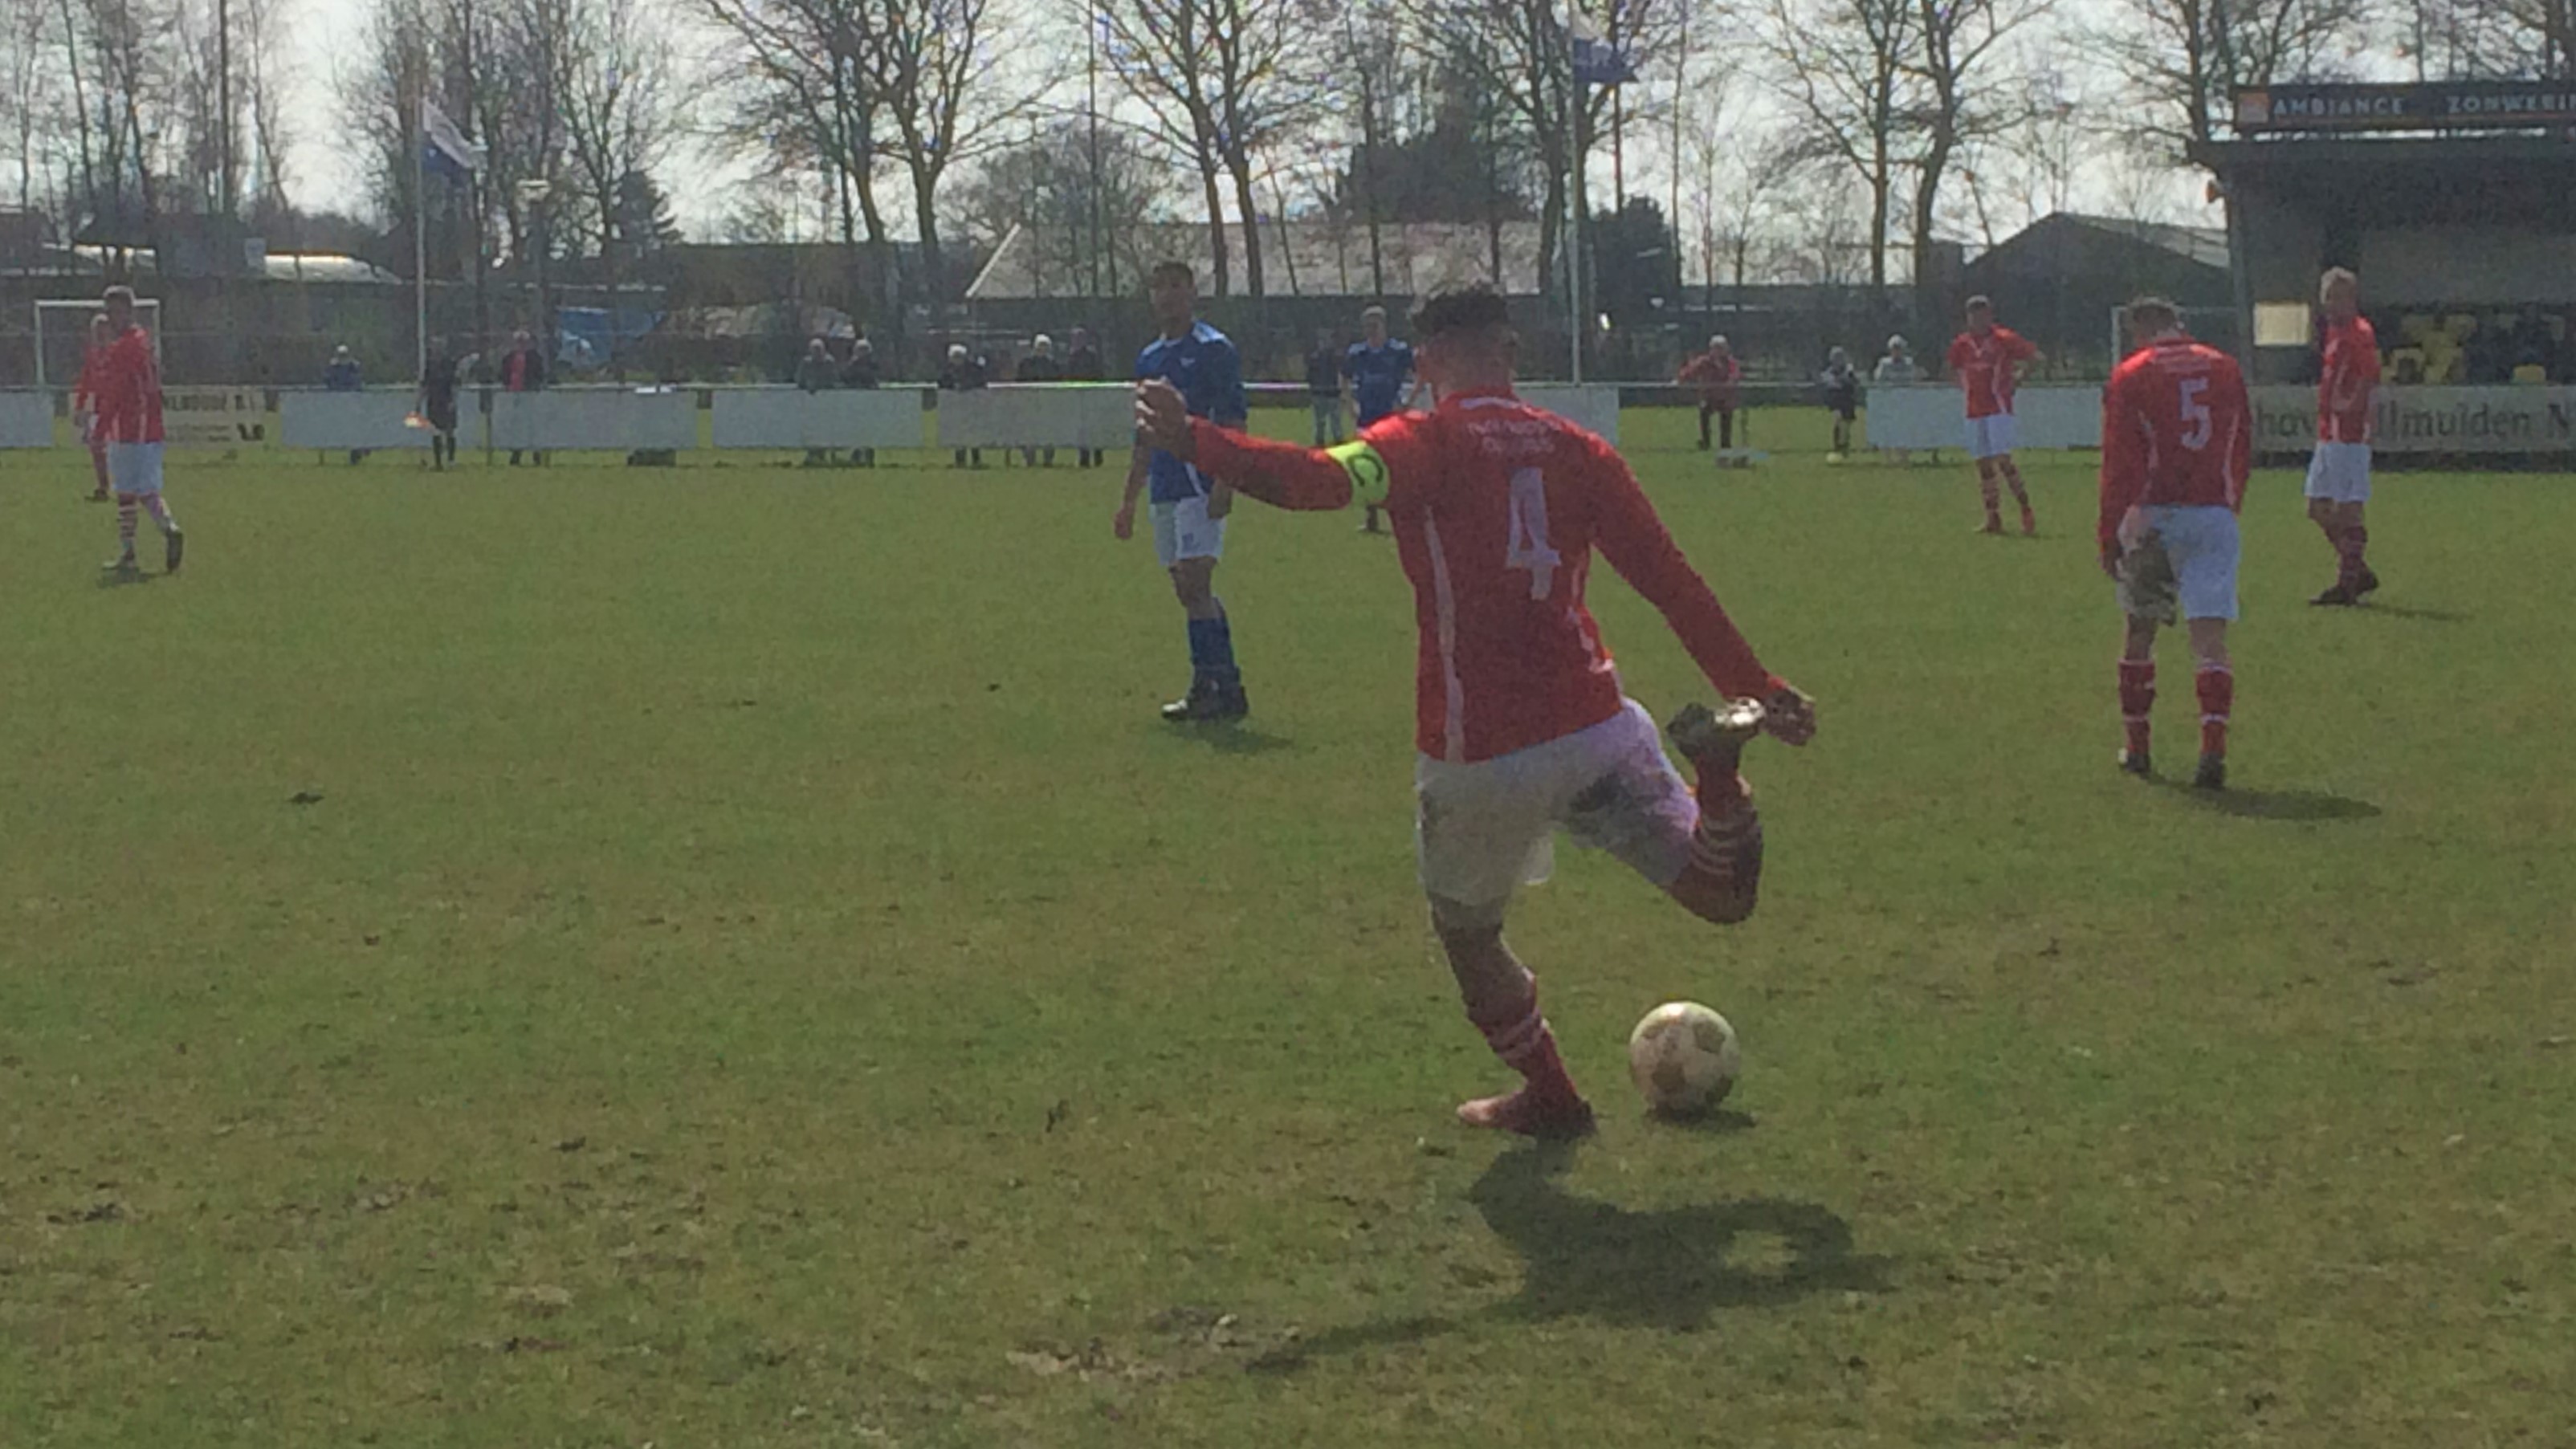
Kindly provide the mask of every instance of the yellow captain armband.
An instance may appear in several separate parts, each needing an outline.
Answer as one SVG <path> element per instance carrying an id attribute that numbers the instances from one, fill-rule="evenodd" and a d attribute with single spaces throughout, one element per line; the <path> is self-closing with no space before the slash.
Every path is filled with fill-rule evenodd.
<path id="1" fill-rule="evenodd" d="M 1390 480 L 1390 471 L 1384 458 L 1372 445 L 1362 439 L 1326 449 L 1327 456 L 1342 468 L 1352 481 L 1355 501 L 1368 506 L 1383 506 L 1386 502 Z"/>

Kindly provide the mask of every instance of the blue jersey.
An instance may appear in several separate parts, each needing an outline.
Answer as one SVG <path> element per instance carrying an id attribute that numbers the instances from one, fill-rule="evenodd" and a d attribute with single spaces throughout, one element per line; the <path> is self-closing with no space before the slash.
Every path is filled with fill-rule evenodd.
<path id="1" fill-rule="evenodd" d="M 1186 336 L 1176 339 L 1159 337 L 1143 349 L 1138 358 L 1134 375 L 1140 380 L 1156 378 L 1167 380 L 1181 393 L 1191 414 L 1238 426 L 1247 419 L 1248 411 L 1239 355 L 1231 341 L 1208 324 L 1199 321 Z M 1208 494 L 1209 481 L 1193 467 L 1163 451 L 1154 450 L 1149 461 L 1149 499 L 1156 503 L 1175 502 Z"/>
<path id="2" fill-rule="evenodd" d="M 1364 342 L 1352 344 L 1343 358 L 1343 373 L 1351 379 L 1358 423 L 1364 427 L 1399 410 L 1414 367 L 1414 352 L 1407 343 L 1392 338 L 1381 347 L 1373 347 Z"/>

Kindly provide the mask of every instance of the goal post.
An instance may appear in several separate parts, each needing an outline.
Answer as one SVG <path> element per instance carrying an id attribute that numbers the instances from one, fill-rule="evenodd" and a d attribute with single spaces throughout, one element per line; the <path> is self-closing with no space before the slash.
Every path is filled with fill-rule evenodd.
<path id="1" fill-rule="evenodd" d="M 35 381 L 39 388 L 70 387 L 78 378 L 87 354 L 89 330 L 93 319 L 103 314 L 105 304 L 95 299 L 39 299 L 34 302 L 35 326 Z M 156 359 L 161 353 L 162 319 L 160 299 L 137 296 L 134 315 L 151 342 Z"/>

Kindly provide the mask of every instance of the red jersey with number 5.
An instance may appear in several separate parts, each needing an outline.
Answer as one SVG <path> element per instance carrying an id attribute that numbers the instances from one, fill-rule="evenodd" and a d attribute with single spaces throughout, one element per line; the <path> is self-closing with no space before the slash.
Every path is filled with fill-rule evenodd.
<path id="1" fill-rule="evenodd" d="M 2369 442 L 2373 392 L 2380 378 L 2380 360 L 2373 327 L 2366 319 L 2356 316 L 2342 323 L 2328 322 L 2325 334 L 2319 392 L 2318 441 L 2341 443 Z"/>
<path id="2" fill-rule="evenodd" d="M 1379 486 L 1417 602 L 1417 748 L 1427 756 L 1464 763 L 1493 758 L 1564 736 L 1608 719 L 1622 707 L 1621 683 L 1584 598 L 1594 548 L 1665 617 L 1713 686 L 1731 697 L 1762 697 L 1779 687 L 1666 531 L 1627 465 L 1605 441 L 1578 426 L 1504 392 L 1445 397 L 1433 413 L 1398 415 L 1365 428 L 1358 443 L 1330 452 L 1249 437 L 1200 419 L 1193 426 L 1197 467 L 1222 480 L 1265 474 L 1280 485 L 1290 508 L 1338 508 L 1350 502 L 1355 478 L 1374 492 Z"/>
<path id="3" fill-rule="evenodd" d="M 2013 412 L 2014 368 L 2039 356 L 2037 348 L 2019 334 L 1997 325 L 1981 335 L 1971 330 L 1957 334 L 1947 353 L 1946 363 L 1963 388 L 1967 419 L 1974 419 Z"/>
<path id="4" fill-rule="evenodd" d="M 2109 547 L 2124 514 L 2135 505 L 2223 506 L 2240 511 L 2251 458 L 2251 410 L 2240 369 L 2231 356 L 2184 336 L 2175 334 L 2139 350 L 2117 367 L 2104 390 L 2099 541 Z"/>

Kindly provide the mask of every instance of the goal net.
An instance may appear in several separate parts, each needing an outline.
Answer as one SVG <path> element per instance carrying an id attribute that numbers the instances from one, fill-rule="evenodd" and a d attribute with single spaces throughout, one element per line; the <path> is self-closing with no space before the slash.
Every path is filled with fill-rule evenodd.
<path id="1" fill-rule="evenodd" d="M 86 356 L 93 319 L 103 315 L 103 304 L 97 300 L 43 299 L 35 301 L 35 376 L 38 387 L 70 388 L 77 382 Z M 160 354 L 162 330 L 160 300 L 138 297 L 135 306 L 135 318 L 150 339 L 156 356 Z"/>
<path id="2" fill-rule="evenodd" d="M 2191 337 L 2225 352 L 2239 354 L 2240 328 L 2237 313 L 2233 307 L 2185 306 L 2179 308 L 2185 330 Z M 2110 356 L 2115 360 L 2125 358 L 2134 348 L 2127 334 L 2127 305 L 2112 308 L 2109 322 Z"/>

